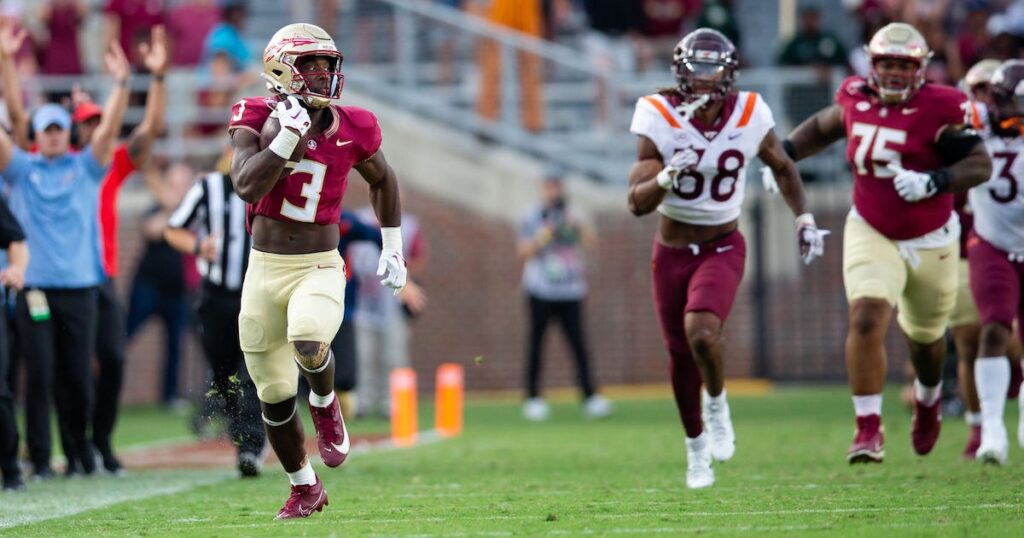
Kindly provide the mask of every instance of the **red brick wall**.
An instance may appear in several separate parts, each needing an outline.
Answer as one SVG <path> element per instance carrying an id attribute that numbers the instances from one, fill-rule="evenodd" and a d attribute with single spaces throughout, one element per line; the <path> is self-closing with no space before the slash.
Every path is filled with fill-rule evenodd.
<path id="1" fill-rule="evenodd" d="M 522 385 L 526 332 L 525 300 L 519 288 L 520 266 L 515 254 L 515 231 L 511 225 L 481 216 L 403 186 L 403 206 L 422 220 L 430 257 L 422 282 L 430 300 L 426 313 L 412 324 L 411 353 L 423 392 L 432 390 L 435 367 L 445 361 L 465 365 L 468 389 L 519 389 Z M 667 359 L 653 312 L 648 261 L 657 217 L 637 219 L 624 212 L 596 218 L 600 246 L 589 257 L 590 294 L 585 311 L 585 323 L 596 376 L 601 384 L 665 382 Z M 805 381 L 846 379 L 842 356 L 847 310 L 842 288 L 840 253 L 843 213 L 818 214 L 819 224 L 832 230 L 825 258 L 791 276 L 768 281 L 765 308 L 767 314 L 769 371 L 774 378 Z M 756 269 L 748 257 L 747 275 L 726 327 L 726 371 L 729 376 L 755 375 L 755 319 L 752 277 Z M 150 324 L 129 346 L 124 401 L 154 401 L 158 395 L 162 332 Z M 560 332 L 551 330 L 547 342 L 543 386 L 574 386 L 574 371 Z M 118 285 L 126 292 L 141 243 L 136 220 L 126 216 L 121 224 L 123 274 Z M 193 336 L 189 338 L 184 357 L 182 379 L 193 392 L 201 391 L 204 367 Z M 890 377 L 901 377 L 906 351 L 897 331 L 890 331 L 888 346 L 891 362 Z M 357 179 L 346 196 L 346 207 L 357 208 L 367 203 L 366 187 Z M 753 251 L 752 231 L 747 227 L 749 251 Z"/>

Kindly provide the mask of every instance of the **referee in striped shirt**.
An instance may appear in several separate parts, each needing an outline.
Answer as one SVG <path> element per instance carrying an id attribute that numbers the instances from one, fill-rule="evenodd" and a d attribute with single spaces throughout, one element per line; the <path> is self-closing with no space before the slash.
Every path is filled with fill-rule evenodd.
<path id="1" fill-rule="evenodd" d="M 201 296 L 197 314 L 203 348 L 213 372 L 213 387 L 224 399 L 231 437 L 238 450 L 238 469 L 243 477 L 257 476 L 261 468 L 266 439 L 255 389 L 248 375 L 239 343 L 238 328 L 242 285 L 252 242 L 246 228 L 246 203 L 234 193 L 230 177 L 221 170 L 205 175 L 192 186 L 169 220 L 164 239 L 178 251 L 195 255 L 202 280 Z"/>

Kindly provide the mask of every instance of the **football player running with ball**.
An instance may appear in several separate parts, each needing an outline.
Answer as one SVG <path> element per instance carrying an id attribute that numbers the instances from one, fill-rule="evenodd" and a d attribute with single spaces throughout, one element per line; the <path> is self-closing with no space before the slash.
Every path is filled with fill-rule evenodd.
<path id="1" fill-rule="evenodd" d="M 953 209 L 953 193 L 962 192 L 988 179 L 993 166 L 978 134 L 965 123 L 966 96 L 957 89 L 925 82 L 924 75 L 931 54 L 922 35 L 909 24 L 892 23 L 879 30 L 867 44 L 872 68 L 867 78 L 849 77 L 837 91 L 835 104 L 815 114 L 796 128 L 784 144 L 793 160 L 803 159 L 845 137 L 849 140 L 846 153 L 854 177 L 853 204 L 844 229 L 843 276 L 850 311 L 845 356 L 856 417 L 856 434 L 846 456 L 850 463 L 883 461 L 884 441 L 881 417 L 882 395 L 886 374 L 885 337 L 895 306 L 899 305 L 897 321 L 907 340 L 915 373 L 915 399 L 911 435 L 914 451 L 923 456 L 931 451 L 939 435 L 942 368 L 946 354 L 945 331 L 957 293 L 960 223 Z"/>
<path id="2" fill-rule="evenodd" d="M 633 215 L 642 216 L 657 210 L 661 215 L 659 232 L 654 242 L 652 266 L 656 310 L 671 359 L 672 386 L 686 436 L 688 467 L 685 483 L 692 489 L 713 485 L 712 458 L 725 462 L 734 455 L 735 439 L 724 388 L 722 328 L 732 306 L 744 271 L 745 242 L 737 224 L 744 195 L 746 166 L 755 155 L 768 165 L 779 179 L 780 190 L 796 217 L 796 232 L 804 261 L 808 263 L 823 253 L 825 231 L 817 230 L 813 216 L 808 211 L 798 171 L 773 130 L 774 120 L 770 110 L 758 93 L 737 91 L 733 85 L 738 62 L 734 45 L 718 31 L 702 28 L 685 36 L 674 49 L 673 68 L 678 86 L 638 99 L 630 131 L 638 135 L 637 158 L 630 173 L 628 205 Z"/>
<path id="3" fill-rule="evenodd" d="M 320 455 L 326 466 L 337 467 L 347 458 L 350 442 L 333 388 L 335 364 L 329 347 L 342 322 L 345 279 L 343 261 L 338 252 L 340 207 L 350 169 L 356 169 L 369 185 L 371 201 L 382 226 L 383 246 L 378 269 L 383 284 L 398 291 L 406 284 L 406 267 L 402 254 L 399 191 L 395 174 L 380 151 L 381 132 L 375 116 L 363 109 L 331 104 L 342 92 L 341 56 L 329 34 L 315 25 L 298 23 L 285 26 L 270 39 L 263 56 L 263 75 L 273 96 L 245 98 L 233 106 L 230 130 L 234 153 L 231 175 L 237 194 L 249 204 L 247 217 L 254 241 L 243 286 L 239 321 L 240 343 L 261 404 L 268 438 L 291 482 L 291 495 L 276 517 L 282 519 L 306 517 L 326 506 L 328 498 L 305 453 L 303 428 L 297 413 L 297 380 L 300 371 L 310 384 L 309 407 L 316 430 Z"/>
<path id="4" fill-rule="evenodd" d="M 1014 317 L 1020 318 L 1024 308 L 1020 288 L 1024 280 L 1024 126 L 1024 60 L 1009 60 L 1001 65 L 991 78 L 990 132 L 984 142 L 994 162 L 994 172 L 987 182 L 969 191 L 969 202 L 974 212 L 974 229 L 967 242 L 971 289 L 980 314 L 981 326 L 977 358 L 974 363 L 974 376 L 981 413 L 981 442 L 975 457 L 983 462 L 1002 464 L 1007 460 L 1009 445 L 1003 415 L 1011 375 L 1008 355 Z M 1017 431 L 1019 440 L 1024 446 L 1024 426 Z"/>

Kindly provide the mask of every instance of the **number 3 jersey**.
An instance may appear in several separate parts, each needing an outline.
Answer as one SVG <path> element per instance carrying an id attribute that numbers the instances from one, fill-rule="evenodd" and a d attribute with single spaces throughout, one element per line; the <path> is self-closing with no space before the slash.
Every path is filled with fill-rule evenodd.
<path id="1" fill-rule="evenodd" d="M 372 157 L 380 147 L 382 136 L 376 117 L 368 111 L 357 107 L 330 105 L 331 125 L 321 133 L 306 139 L 306 149 L 302 160 L 295 164 L 291 174 L 277 182 L 272 189 L 257 202 L 248 206 L 248 223 L 257 215 L 261 215 L 275 220 L 304 222 L 325 225 L 339 223 L 341 206 L 350 170 L 356 165 Z M 252 97 L 243 99 L 233 105 L 229 133 L 238 128 L 253 132 L 258 138 L 267 119 L 276 115 L 277 98 Z"/>
<path id="2" fill-rule="evenodd" d="M 950 87 L 926 83 L 901 105 L 884 105 L 861 77 L 850 77 L 844 81 L 836 94 L 835 101 L 842 108 L 847 140 L 846 156 L 854 176 L 853 203 L 855 210 L 866 222 L 883 235 L 894 240 L 906 240 L 921 237 L 940 228 L 950 220 L 953 207 L 953 196 L 945 192 L 917 202 L 908 202 L 899 196 L 892 181 L 896 173 L 889 168 L 890 163 L 905 169 L 926 172 L 946 166 L 935 142 L 941 130 L 948 125 L 961 125 L 967 122 L 967 98 L 962 92 Z"/>
<path id="3" fill-rule="evenodd" d="M 969 203 L 974 215 L 974 230 L 982 238 L 997 248 L 1009 253 L 1024 254 L 1024 137 L 1004 138 L 996 136 L 988 136 L 985 141 L 987 149 L 992 158 L 993 168 L 992 177 L 986 182 L 972 188 L 968 193 Z"/>
<path id="4" fill-rule="evenodd" d="M 655 144 L 666 166 L 676 153 L 684 153 L 685 162 L 692 163 L 675 176 L 672 188 L 657 209 L 660 213 L 674 220 L 697 225 L 718 225 L 738 219 L 744 196 L 746 164 L 758 153 L 762 140 L 775 124 L 771 111 L 757 93 L 745 92 L 728 94 L 718 120 L 714 125 L 703 125 L 697 118 L 685 119 L 677 108 L 682 102 L 678 94 L 666 92 L 643 97 L 638 100 L 631 126 L 631 132 L 648 138 Z"/>

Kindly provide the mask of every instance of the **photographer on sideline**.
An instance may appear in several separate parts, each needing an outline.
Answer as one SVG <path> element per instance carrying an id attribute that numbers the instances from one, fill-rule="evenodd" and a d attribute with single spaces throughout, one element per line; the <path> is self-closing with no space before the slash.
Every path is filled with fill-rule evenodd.
<path id="1" fill-rule="evenodd" d="M 559 169 L 551 168 L 545 171 L 541 187 L 542 203 L 527 213 L 520 226 L 518 249 L 519 256 L 525 262 L 522 283 L 527 296 L 530 318 L 526 380 L 527 397 L 523 407 L 524 418 L 534 421 L 543 421 L 548 417 L 549 407 L 541 397 L 539 384 L 543 338 L 548 324 L 553 318 L 559 321 L 569 342 L 576 364 L 578 381 L 584 399 L 583 410 L 585 416 L 593 419 L 606 417 L 611 411 L 611 402 L 598 394 L 591 374 L 583 330 L 582 305 L 587 290 L 583 248 L 595 244 L 595 235 L 591 226 L 580 218 L 567 204 L 562 181 L 564 173 Z"/>

